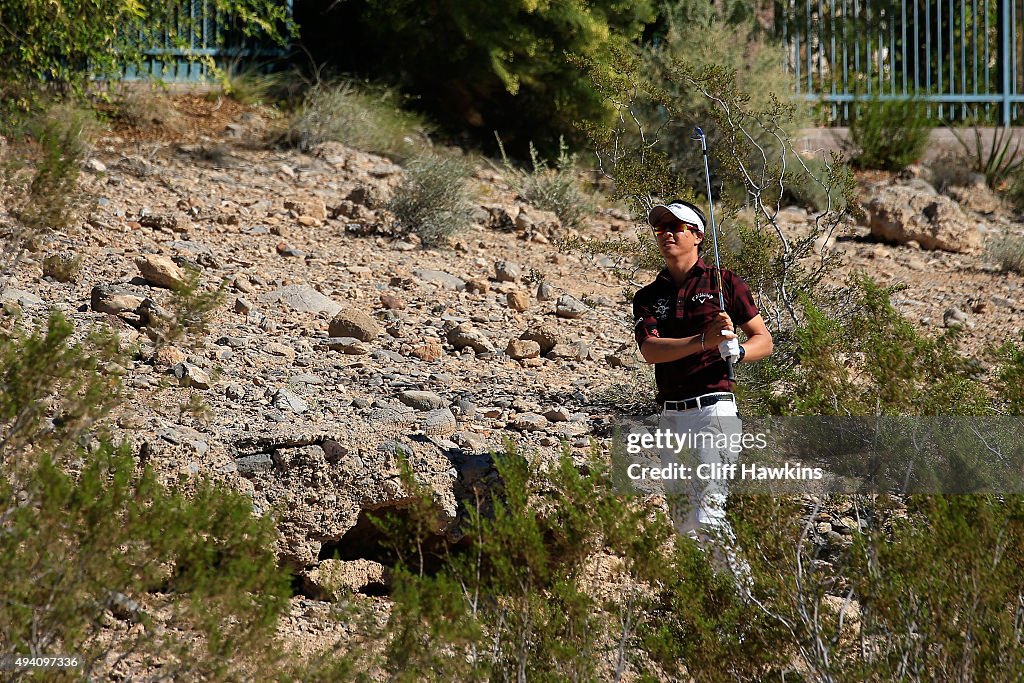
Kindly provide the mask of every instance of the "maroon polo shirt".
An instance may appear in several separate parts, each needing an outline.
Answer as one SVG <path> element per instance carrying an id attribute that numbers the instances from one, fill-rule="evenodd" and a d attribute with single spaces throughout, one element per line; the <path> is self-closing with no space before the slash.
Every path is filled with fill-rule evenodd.
<path id="1" fill-rule="evenodd" d="M 699 258 L 680 285 L 675 283 L 668 270 L 663 270 L 652 283 L 636 293 L 633 300 L 636 340 L 639 347 L 648 337 L 677 338 L 699 335 L 719 311 L 719 292 L 715 271 Z M 705 339 L 706 350 L 675 361 L 654 364 L 658 391 L 657 402 L 681 400 L 712 392 L 731 391 L 734 383 L 728 380 L 726 363 L 721 357 L 715 340 Z M 726 310 L 737 328 L 759 314 L 749 287 L 742 278 L 724 268 L 721 272 Z"/>

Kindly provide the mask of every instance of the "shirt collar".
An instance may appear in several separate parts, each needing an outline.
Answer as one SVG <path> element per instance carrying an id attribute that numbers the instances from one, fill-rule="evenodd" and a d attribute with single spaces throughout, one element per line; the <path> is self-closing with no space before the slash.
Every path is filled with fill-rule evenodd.
<path id="1" fill-rule="evenodd" d="M 701 273 L 707 270 L 707 266 L 699 256 L 694 265 L 687 274 L 686 279 L 697 276 Z M 671 274 L 667 268 L 663 268 L 657 277 L 657 280 L 663 281 L 663 282 L 674 286 L 675 284 Z"/>

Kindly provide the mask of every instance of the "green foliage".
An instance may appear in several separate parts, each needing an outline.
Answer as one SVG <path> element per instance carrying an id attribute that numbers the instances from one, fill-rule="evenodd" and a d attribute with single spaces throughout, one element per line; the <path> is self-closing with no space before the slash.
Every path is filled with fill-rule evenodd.
<path id="1" fill-rule="evenodd" d="M 1024 415 L 1024 348 L 1013 342 L 1006 342 L 996 352 L 996 357 L 1000 361 L 996 383 L 999 396 L 1004 403 L 1004 413 L 1011 415 Z"/>
<path id="2" fill-rule="evenodd" d="M 775 391 L 772 410 L 786 414 L 823 415 L 977 415 L 991 412 L 990 402 L 982 384 L 973 378 L 974 368 L 957 350 L 958 331 L 953 327 L 938 338 L 923 338 L 891 304 L 890 296 L 894 290 L 882 288 L 865 276 L 851 282 L 846 303 L 841 309 L 825 312 L 808 301 L 804 303 L 804 321 L 793 332 L 793 353 L 786 371 L 786 391 Z"/>
<path id="3" fill-rule="evenodd" d="M 244 105 L 273 104 L 277 92 L 282 89 L 282 81 L 289 75 L 281 72 L 268 72 L 265 67 L 257 65 L 243 66 L 236 60 L 226 66 L 218 76 L 221 88 L 220 93 L 213 91 L 214 97 L 221 93 L 226 96 Z"/>
<path id="4" fill-rule="evenodd" d="M 55 105 L 27 121 L 23 130 L 16 132 L 15 140 L 4 151 L 0 189 L 3 193 L 5 207 L 15 222 L 13 234 L 4 247 L 5 256 L 17 258 L 25 248 L 39 250 L 50 231 L 68 227 L 84 203 L 84 197 L 78 187 L 79 174 L 97 127 L 95 120 L 90 113 L 70 105 Z"/>
<path id="5" fill-rule="evenodd" d="M 339 142 L 363 151 L 385 155 L 402 161 L 415 153 L 428 128 L 422 118 L 401 109 L 396 95 L 391 90 L 359 86 L 351 81 L 341 81 L 333 84 L 325 83 L 314 85 L 306 94 L 303 103 L 292 115 L 283 136 L 287 142 L 305 150 L 327 141 Z"/>
<path id="6" fill-rule="evenodd" d="M 249 499 L 206 481 L 170 490 L 148 468 L 139 468 L 127 447 L 117 447 L 101 435 L 100 420 L 121 401 L 118 380 L 101 369 L 116 356 L 117 341 L 112 333 L 92 335 L 81 343 L 71 344 L 73 329 L 58 313 L 52 313 L 46 331 L 16 331 L 0 338 L 0 515 L 5 524 L 0 539 L 0 572 L 5 578 L 5 600 L 0 601 L 0 656 L 58 651 L 79 654 L 85 660 L 80 672 L 87 678 L 124 651 L 162 660 L 165 672 L 214 680 L 232 679 L 237 671 L 231 655 L 238 651 L 253 652 L 253 666 L 272 653 L 270 639 L 287 590 L 287 579 L 276 569 L 273 522 L 254 517 Z M 100 629 L 122 619 L 145 625 L 112 642 L 96 636 Z M 200 642 L 179 636 L 179 628 L 203 636 Z"/>
<path id="7" fill-rule="evenodd" d="M 858 167 L 885 170 L 899 170 L 916 161 L 921 157 L 927 145 L 931 128 L 924 109 L 924 105 L 921 101 L 900 99 L 882 100 L 877 95 L 871 99 L 857 103 L 854 116 L 850 125 L 850 134 L 853 145 L 859 150 L 854 159 Z"/>
<path id="8" fill-rule="evenodd" d="M 183 340 L 196 339 L 207 332 L 211 314 L 225 303 L 227 292 L 227 280 L 222 280 L 215 290 L 202 287 L 202 271 L 194 268 L 186 268 L 187 279 L 179 286 L 174 288 L 167 309 L 154 310 L 149 315 L 149 323 L 146 328 L 159 346 L 181 343 Z"/>
<path id="9" fill-rule="evenodd" d="M 514 190 L 524 199 L 537 208 L 555 213 L 563 226 L 574 229 L 581 228 L 586 217 L 593 211 L 594 201 L 581 192 L 577 172 L 577 155 L 569 153 L 564 138 L 560 138 L 557 158 L 553 168 L 549 167 L 548 161 L 542 158 L 532 143 L 529 147 L 532 166 L 532 171 L 521 170 L 512 165 L 505 153 L 504 147 L 499 137 L 498 144 L 505 167 L 505 176 Z"/>
<path id="10" fill-rule="evenodd" d="M 395 190 L 386 208 L 395 216 L 398 231 L 416 234 L 426 247 L 442 245 L 447 237 L 468 226 L 471 221 L 471 208 L 468 189 L 469 165 L 464 159 L 455 156 L 439 154 L 428 154 L 414 159 L 406 166 L 406 178 Z"/>
<path id="11" fill-rule="evenodd" d="M 971 144 L 966 141 L 961 133 L 955 128 L 950 128 L 964 152 L 963 158 L 970 170 L 984 175 L 986 183 L 991 189 L 999 189 L 1012 177 L 1018 174 L 1024 167 L 1024 158 L 1019 157 L 1024 142 L 1018 138 L 1014 145 L 1015 135 L 1008 126 L 991 128 L 992 138 L 988 146 L 984 145 L 981 125 L 975 121 L 972 125 L 973 137 Z"/>
<path id="12" fill-rule="evenodd" d="M 989 257 L 999 265 L 1002 270 L 1024 274 L 1024 237 L 1017 235 L 1006 235 L 993 238 L 986 244 Z"/>
<path id="13" fill-rule="evenodd" d="M 628 3 L 613 0 L 597 0 L 593 2 L 513 0 L 489 3 L 469 3 L 452 0 L 426 4 L 412 0 L 359 0 L 334 6 L 323 32 L 344 30 L 351 38 L 324 55 L 347 70 L 395 84 L 416 98 L 417 106 L 452 132 L 468 132 L 484 143 L 492 140 L 493 130 L 500 130 L 513 155 L 526 156 L 528 141 L 534 141 L 543 155 L 556 155 L 559 136 L 577 140 L 576 121 L 606 121 L 609 111 L 595 90 L 566 60 L 567 53 L 600 59 L 608 46 L 624 46 L 640 37 L 645 24 L 655 17 L 650 0 Z"/>
<path id="14" fill-rule="evenodd" d="M 206 12 L 220 15 L 215 35 L 204 35 L 204 16 L 182 13 L 178 2 L 171 0 L 68 0 L 64 2 L 39 3 L 33 0 L 13 0 L 6 5 L 2 16 L 3 30 L 0 34 L 0 83 L 8 86 L 0 108 L 29 106 L 31 96 L 18 86 L 83 93 L 91 77 L 119 76 L 125 67 L 139 64 L 144 59 L 161 59 L 144 53 L 158 43 L 163 46 L 162 31 L 167 28 L 170 38 L 170 48 L 186 49 L 191 38 L 203 36 L 210 43 L 217 44 L 229 26 L 247 37 L 264 36 L 281 44 L 296 31 L 284 4 L 273 0 L 215 0 L 204 7 Z M 175 59 L 178 55 L 170 54 L 167 59 Z"/>
<path id="15" fill-rule="evenodd" d="M 51 314 L 46 331 L 16 329 L 0 336 L 0 462 L 9 465 L 21 459 L 29 448 L 43 448 L 58 453 L 75 443 L 95 426 L 120 400 L 120 388 L 117 380 L 99 371 L 103 365 L 118 358 L 118 343 L 114 334 L 100 330 L 91 334 L 85 343 L 70 344 L 74 328 L 57 312 Z"/>
<path id="16" fill-rule="evenodd" d="M 1024 613 L 1024 582 L 1021 571 L 1024 566 L 1024 499 L 1018 496 L 999 498 L 987 496 L 931 496 L 910 499 L 907 519 L 893 519 L 891 535 L 879 530 L 856 540 L 850 569 L 853 589 L 861 603 L 861 639 L 874 645 L 862 652 L 861 659 L 848 669 L 851 678 L 862 675 L 861 680 L 899 680 L 913 672 L 931 678 L 939 673 L 950 680 L 1017 680 L 1024 676 L 1024 650 L 1005 644 L 1021 642 Z"/>
<path id="17" fill-rule="evenodd" d="M 655 100 L 639 109 L 641 121 L 648 133 L 645 139 L 631 144 L 650 144 L 667 156 L 671 171 L 683 177 L 687 186 L 702 195 L 706 192 L 705 171 L 699 145 L 692 138 L 694 127 L 702 127 L 711 145 L 719 144 L 725 135 L 715 113 L 720 104 L 702 92 L 700 84 L 674 76 L 681 62 L 696 75 L 711 67 L 729 76 L 731 90 L 743 92 L 743 107 L 749 111 L 768 111 L 777 101 L 790 105 L 791 76 L 781 68 L 785 60 L 782 46 L 765 36 L 758 23 L 752 19 L 730 24 L 717 15 L 712 5 L 694 7 L 683 3 L 663 6 L 665 29 L 662 39 L 644 46 L 641 58 L 646 77 L 656 87 L 663 89 Z M 769 157 L 778 157 L 779 147 L 771 129 L 754 129 L 756 145 L 769 149 Z M 788 134 L 807 125 L 807 113 L 792 106 L 781 126 Z M 709 159 L 713 191 L 722 191 L 722 169 L 718 168 L 724 157 L 713 150 Z"/>

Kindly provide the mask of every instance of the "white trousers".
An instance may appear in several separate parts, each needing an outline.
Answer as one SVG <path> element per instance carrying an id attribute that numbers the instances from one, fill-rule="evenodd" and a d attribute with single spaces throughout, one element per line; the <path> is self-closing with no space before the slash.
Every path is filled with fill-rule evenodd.
<path id="1" fill-rule="evenodd" d="M 725 505 L 729 490 L 728 478 L 715 475 L 724 471 L 721 466 L 737 463 L 738 453 L 727 447 L 719 447 L 723 443 L 738 443 L 742 430 L 735 401 L 719 401 L 709 406 L 692 408 L 687 410 L 663 410 L 659 422 L 659 428 L 683 436 L 692 436 L 693 449 L 662 448 L 660 454 L 663 467 L 679 464 L 688 468 L 689 476 L 665 481 L 665 488 L 671 518 L 678 534 L 694 537 L 734 536 L 725 514 Z M 700 477 L 698 472 L 709 476 Z"/>

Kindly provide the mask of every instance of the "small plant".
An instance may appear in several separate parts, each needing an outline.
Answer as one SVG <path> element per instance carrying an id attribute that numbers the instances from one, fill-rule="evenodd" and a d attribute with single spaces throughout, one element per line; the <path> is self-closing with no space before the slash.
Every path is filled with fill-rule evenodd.
<path id="1" fill-rule="evenodd" d="M 309 90 L 303 103 L 292 116 L 284 133 L 285 141 L 306 151 L 324 142 L 335 141 L 366 152 L 381 154 L 400 160 L 407 158 L 415 153 L 418 139 L 424 136 L 428 128 L 421 118 L 400 108 L 396 97 L 390 90 L 361 88 L 348 80 L 332 84 L 317 84 Z"/>
<path id="2" fill-rule="evenodd" d="M 148 326 L 154 332 L 158 346 L 178 343 L 183 340 L 192 340 L 207 332 L 211 313 L 225 302 L 227 281 L 222 281 L 216 290 L 209 290 L 201 288 L 201 271 L 190 268 L 186 281 L 180 286 L 175 288 L 167 311 L 151 309 Z"/>
<path id="3" fill-rule="evenodd" d="M 82 264 L 82 259 L 81 255 L 70 251 L 62 251 L 47 255 L 43 261 L 43 271 L 44 275 L 50 277 L 59 282 L 66 283 L 71 282 L 75 280 Z"/>
<path id="4" fill-rule="evenodd" d="M 594 201 L 581 192 L 576 174 L 577 155 L 569 152 L 563 137 L 559 141 L 559 153 L 553 168 L 549 166 L 548 160 L 542 158 L 533 144 L 529 145 L 532 167 L 532 171 L 525 171 L 512 166 L 499 136 L 498 144 L 506 171 L 506 177 L 514 190 L 524 199 L 537 208 L 555 213 L 564 226 L 575 229 L 581 227 L 586 216 L 593 211 Z"/>
<path id="5" fill-rule="evenodd" d="M 129 86 L 116 101 L 114 117 L 134 128 L 142 130 L 161 130 L 171 133 L 180 132 L 184 126 L 183 119 L 168 95 L 154 88 L 143 89 Z"/>
<path id="6" fill-rule="evenodd" d="M 963 135 L 954 128 L 950 129 L 964 151 L 964 157 L 971 171 L 983 174 L 987 185 L 993 189 L 999 189 L 1011 178 L 1024 168 L 1024 159 L 1020 154 L 1024 145 L 1024 140 L 1015 137 L 1012 129 L 1007 126 L 992 129 L 992 137 L 989 145 L 985 145 L 981 127 L 976 123 L 972 126 L 973 136 L 970 144 L 965 140 Z"/>
<path id="7" fill-rule="evenodd" d="M 918 160 L 922 155 L 927 144 L 931 128 L 925 115 L 922 102 L 915 100 L 883 100 L 876 96 L 867 101 L 859 103 L 850 127 L 851 140 L 858 149 L 854 160 L 858 167 L 883 170 L 898 170 Z"/>
<path id="8" fill-rule="evenodd" d="M 51 230 L 65 228 L 70 225 L 83 203 L 84 196 L 77 185 L 81 166 L 88 153 L 97 124 L 90 113 L 69 105 L 57 105 L 27 123 L 25 139 L 11 145 L 3 160 L 0 188 L 8 212 L 15 220 L 12 238 L 7 240 L 3 252 L 16 260 L 26 248 L 38 249 Z"/>
<path id="9" fill-rule="evenodd" d="M 987 247 L 989 256 L 1005 271 L 1011 271 L 1024 274 L 1024 237 L 1017 235 L 1005 235 L 989 240 Z"/>
<path id="10" fill-rule="evenodd" d="M 221 92 L 212 91 L 215 96 L 222 94 L 244 105 L 267 104 L 274 100 L 274 94 L 281 86 L 281 81 L 284 76 L 280 73 L 267 73 L 265 69 L 258 66 L 241 67 L 238 62 L 234 61 L 225 68 L 219 75 Z"/>
<path id="11" fill-rule="evenodd" d="M 449 236 L 469 225 L 472 217 L 467 184 L 469 171 L 468 165 L 463 159 L 448 155 L 430 154 L 415 158 L 408 166 L 406 179 L 394 192 L 387 208 L 396 218 L 398 231 L 416 234 L 427 247 L 440 244 Z"/>

